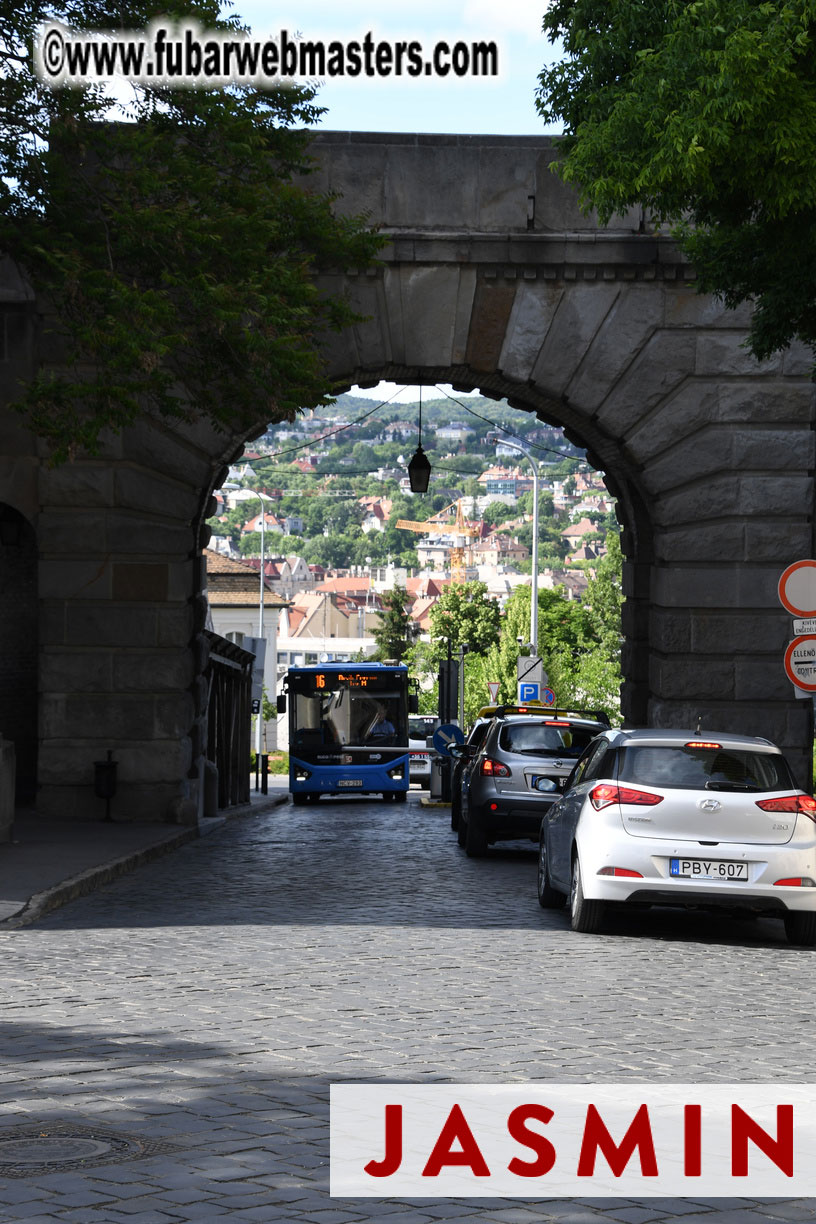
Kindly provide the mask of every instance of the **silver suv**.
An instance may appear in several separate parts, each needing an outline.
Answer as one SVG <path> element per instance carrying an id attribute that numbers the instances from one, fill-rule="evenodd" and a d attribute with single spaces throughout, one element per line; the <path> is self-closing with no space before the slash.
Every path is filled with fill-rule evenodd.
<path id="1" fill-rule="evenodd" d="M 581 754 L 593 738 L 609 728 L 608 717 L 602 711 L 551 710 L 537 714 L 517 714 L 499 708 L 486 733 L 477 756 L 468 767 L 461 795 L 460 817 L 457 831 L 458 841 L 470 857 L 483 856 L 491 842 L 521 839 L 538 840 L 543 816 L 563 791 L 567 779 Z"/>

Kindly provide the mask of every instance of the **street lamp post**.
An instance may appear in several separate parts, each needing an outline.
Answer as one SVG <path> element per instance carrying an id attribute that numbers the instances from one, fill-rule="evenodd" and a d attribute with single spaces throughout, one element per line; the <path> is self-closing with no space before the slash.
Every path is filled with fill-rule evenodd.
<path id="1" fill-rule="evenodd" d="M 539 471 L 537 462 L 525 446 L 517 442 L 503 438 L 499 439 L 496 434 L 488 434 L 487 442 L 494 442 L 518 451 L 530 462 L 533 470 L 533 527 L 530 639 L 534 657 L 538 657 L 538 555 L 539 531 Z"/>
<path id="2" fill-rule="evenodd" d="M 264 642 L 265 579 L 264 569 L 265 563 L 265 511 L 263 494 L 256 490 L 246 489 L 242 486 L 233 484 L 226 484 L 221 487 L 228 489 L 239 489 L 254 496 L 258 497 L 260 504 L 260 534 L 261 538 L 260 549 L 260 572 L 259 595 L 258 628 L 258 640 Z M 262 693 L 256 728 L 256 790 L 258 787 L 262 741 L 263 705 L 263 693 Z M 264 655 L 264 674 L 266 660 Z"/>
<path id="3" fill-rule="evenodd" d="M 258 496 L 261 510 L 260 518 L 261 522 L 259 607 L 258 624 L 258 635 L 259 641 L 264 642 L 264 677 L 266 668 L 266 660 L 264 630 L 265 591 L 265 510 L 262 493 L 252 490 Z M 258 787 L 257 781 L 260 765 L 262 745 L 263 709 L 263 686 L 262 684 L 261 701 L 257 717 L 256 736 L 256 791 Z"/>

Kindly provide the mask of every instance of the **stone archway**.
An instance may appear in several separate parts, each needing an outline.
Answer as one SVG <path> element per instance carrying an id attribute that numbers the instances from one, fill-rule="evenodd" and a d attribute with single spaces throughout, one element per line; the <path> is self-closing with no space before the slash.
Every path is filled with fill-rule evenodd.
<path id="1" fill-rule="evenodd" d="M 326 341 L 329 374 L 341 386 L 373 380 L 448 382 L 506 398 L 514 406 L 563 427 L 604 473 L 621 509 L 625 571 L 623 709 L 630 723 L 692 727 L 700 714 L 709 725 L 768 736 L 785 746 L 804 785 L 811 774 L 812 704 L 795 698 L 780 661 L 791 627 L 776 598 L 777 577 L 788 562 L 814 553 L 814 395 L 811 354 L 798 346 L 761 365 L 745 351 L 748 311 L 730 311 L 695 290 L 693 272 L 666 234 L 648 233 L 637 210 L 602 227 L 578 211 L 574 196 L 550 173 L 557 145 L 552 139 L 327 133 L 315 138 L 321 188 L 336 192 L 347 211 L 365 208 L 389 239 L 378 269 L 350 270 L 325 279 L 326 288 L 344 289 L 365 320 L 347 336 Z"/>
<path id="2" fill-rule="evenodd" d="M 367 211 L 389 238 L 378 267 L 338 270 L 320 281 L 321 288 L 347 292 L 365 321 L 322 342 L 329 380 L 336 388 L 388 379 L 476 388 L 566 429 L 606 477 L 622 511 L 625 573 L 623 708 L 629 722 L 668 726 L 708 725 L 767 735 L 787 749 L 802 784 L 809 783 L 813 704 L 795 698 L 780 661 L 791 623 L 775 599 L 778 574 L 791 560 L 814 554 L 814 397 L 809 355 L 795 349 L 759 366 L 743 349 L 747 318 L 695 293 L 692 273 L 667 237 L 645 233 L 639 215 L 617 218 L 605 230 L 579 213 L 569 192 L 548 172 L 555 152 L 549 139 L 326 133 L 316 139 L 316 189 L 338 192 L 345 211 Z M 23 506 L 13 492 L 25 487 L 25 511 L 38 528 L 41 686 L 39 805 L 43 812 L 77 819 L 94 816 L 93 763 L 112 748 L 120 767 L 115 817 L 194 820 L 200 809 L 206 730 L 206 642 L 201 551 L 207 542 L 213 493 L 247 440 L 200 425 L 181 428 L 141 422 L 110 442 L 101 454 L 57 470 L 40 464 L 38 448 L 7 412 L 0 414 L 0 444 L 11 458 L 0 470 L 0 500 Z M 34 368 L 29 341 L 20 335 L 18 367 Z"/>

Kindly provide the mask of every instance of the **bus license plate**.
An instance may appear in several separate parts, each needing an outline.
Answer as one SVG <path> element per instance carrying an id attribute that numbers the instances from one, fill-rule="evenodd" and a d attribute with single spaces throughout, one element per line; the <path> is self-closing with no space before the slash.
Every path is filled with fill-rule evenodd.
<path id="1" fill-rule="evenodd" d="M 363 784 L 362 779 L 340 779 L 337 784 L 339 787 L 344 788 L 361 787 Z"/>
<path id="2" fill-rule="evenodd" d="M 670 862 L 670 873 L 672 877 L 689 878 L 701 878 L 728 881 L 748 881 L 748 864 L 743 862 L 714 861 L 672 858 Z"/>

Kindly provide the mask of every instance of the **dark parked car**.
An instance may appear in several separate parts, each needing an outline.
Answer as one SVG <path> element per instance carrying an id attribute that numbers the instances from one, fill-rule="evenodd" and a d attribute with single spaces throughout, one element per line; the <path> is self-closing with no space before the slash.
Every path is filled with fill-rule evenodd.
<path id="1" fill-rule="evenodd" d="M 593 738 L 609 728 L 608 719 L 602 711 L 555 711 L 519 713 L 517 707 L 499 709 L 488 725 L 477 753 L 467 762 L 460 792 L 460 812 L 457 832 L 459 843 L 471 857 L 482 856 L 492 842 L 519 839 L 538 841 L 542 817 L 560 794 L 579 757 Z"/>
<path id="2" fill-rule="evenodd" d="M 451 770 L 451 827 L 453 831 L 458 831 L 461 808 L 461 791 L 466 784 L 468 767 L 477 756 L 488 727 L 493 716 L 492 712 L 486 716 L 480 711 L 461 750 L 452 754 L 453 760 Z"/>

